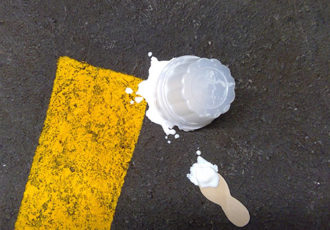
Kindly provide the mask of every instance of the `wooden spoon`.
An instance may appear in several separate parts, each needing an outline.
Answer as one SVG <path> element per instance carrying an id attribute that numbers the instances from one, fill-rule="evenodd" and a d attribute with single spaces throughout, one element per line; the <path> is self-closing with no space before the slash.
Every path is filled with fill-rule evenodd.
<path id="1" fill-rule="evenodd" d="M 200 189 L 203 195 L 209 200 L 219 205 L 220 205 L 228 219 L 235 225 L 239 227 L 242 227 L 249 223 L 250 217 L 249 212 L 245 206 L 239 201 L 235 198 L 231 196 L 229 188 L 226 182 L 223 177 L 219 174 L 219 183 L 217 187 L 200 187 Z"/>

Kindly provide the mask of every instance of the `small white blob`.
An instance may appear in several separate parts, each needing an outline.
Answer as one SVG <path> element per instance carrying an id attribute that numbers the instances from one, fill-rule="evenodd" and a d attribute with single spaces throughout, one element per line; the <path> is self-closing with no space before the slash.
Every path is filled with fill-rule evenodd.
<path id="1" fill-rule="evenodd" d="M 135 101 L 136 103 L 140 103 L 143 99 L 143 97 L 135 97 Z"/>
<path id="2" fill-rule="evenodd" d="M 134 104 L 134 101 L 132 100 L 131 99 L 130 104 Z"/>
<path id="3" fill-rule="evenodd" d="M 175 134 L 174 138 L 175 136 L 175 139 L 177 139 L 181 136 L 179 134 Z"/>
<path id="4" fill-rule="evenodd" d="M 125 92 L 128 94 L 132 94 L 133 92 L 133 90 L 132 89 L 128 87 L 128 88 L 125 89 Z"/>
<path id="5" fill-rule="evenodd" d="M 176 133 L 177 132 L 173 129 L 170 129 L 169 132 L 170 135 L 175 135 Z"/>
<path id="6" fill-rule="evenodd" d="M 196 153 L 198 156 L 201 155 L 201 151 L 199 150 L 197 150 Z"/>
<path id="7" fill-rule="evenodd" d="M 172 142 L 169 140 L 166 142 L 169 144 Z"/>
<path id="8" fill-rule="evenodd" d="M 165 136 L 165 139 L 168 139 L 168 136 Z"/>
<path id="9" fill-rule="evenodd" d="M 148 52 L 148 56 L 151 57 L 152 56 L 152 52 Z"/>
<path id="10" fill-rule="evenodd" d="M 219 182 L 218 167 L 218 166 L 207 161 L 199 155 L 197 158 L 197 163 L 195 163 L 191 166 L 189 175 L 188 173 L 187 175 L 188 179 L 194 184 L 201 187 L 217 187 Z"/>

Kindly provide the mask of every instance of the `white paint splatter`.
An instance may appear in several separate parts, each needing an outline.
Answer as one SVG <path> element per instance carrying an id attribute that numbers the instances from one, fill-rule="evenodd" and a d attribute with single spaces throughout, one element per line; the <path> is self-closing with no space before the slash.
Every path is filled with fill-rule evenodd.
<path id="1" fill-rule="evenodd" d="M 175 139 L 177 139 L 181 136 L 179 134 L 175 134 L 174 138 L 175 136 Z"/>
<path id="2" fill-rule="evenodd" d="M 201 155 L 201 151 L 199 150 L 197 150 L 196 153 L 198 156 Z"/>
<path id="3" fill-rule="evenodd" d="M 166 142 L 169 144 L 172 142 L 169 140 Z"/>
<path id="4" fill-rule="evenodd" d="M 148 52 L 148 56 L 151 57 L 152 56 L 152 52 Z"/>

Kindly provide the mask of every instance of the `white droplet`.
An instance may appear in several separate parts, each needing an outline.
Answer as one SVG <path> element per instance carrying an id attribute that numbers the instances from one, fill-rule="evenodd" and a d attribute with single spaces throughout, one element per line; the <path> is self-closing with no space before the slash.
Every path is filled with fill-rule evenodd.
<path id="1" fill-rule="evenodd" d="M 168 136 L 165 136 L 165 139 L 168 139 Z"/>
<path id="2" fill-rule="evenodd" d="M 151 57 L 152 56 L 152 52 L 148 52 L 148 56 Z"/>
<path id="3" fill-rule="evenodd" d="M 129 94 L 133 93 L 133 90 L 132 89 L 128 87 L 128 88 L 125 89 L 125 91 L 128 95 Z"/>
<path id="4" fill-rule="evenodd" d="M 170 135 L 175 135 L 176 133 L 177 132 L 173 129 L 170 129 L 169 132 Z"/>
<path id="5" fill-rule="evenodd" d="M 166 142 L 169 144 L 172 142 L 169 140 Z"/>
<path id="6" fill-rule="evenodd" d="M 197 150 L 196 153 L 197 155 L 201 155 L 201 151 L 199 150 Z"/>
<path id="7" fill-rule="evenodd" d="M 181 136 L 179 134 L 175 134 L 174 138 L 175 136 L 175 139 L 177 139 Z"/>
<path id="8" fill-rule="evenodd" d="M 135 97 L 135 99 L 136 103 L 140 103 L 143 99 L 143 97 Z"/>

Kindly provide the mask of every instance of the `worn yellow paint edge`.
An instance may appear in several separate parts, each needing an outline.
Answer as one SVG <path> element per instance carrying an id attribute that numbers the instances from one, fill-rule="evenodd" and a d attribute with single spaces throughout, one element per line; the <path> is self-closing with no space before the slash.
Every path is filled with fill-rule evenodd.
<path id="1" fill-rule="evenodd" d="M 44 125 L 35 154 L 30 173 L 15 226 L 16 229 L 109 229 L 111 225 L 125 176 L 137 141 L 144 117 L 146 102 L 131 105 L 130 102 L 135 95 L 127 95 L 124 90 L 129 87 L 136 91 L 138 83 L 142 80 L 135 77 L 105 69 L 94 67 L 86 63 L 79 62 L 68 57 L 59 58 L 52 94 Z"/>

